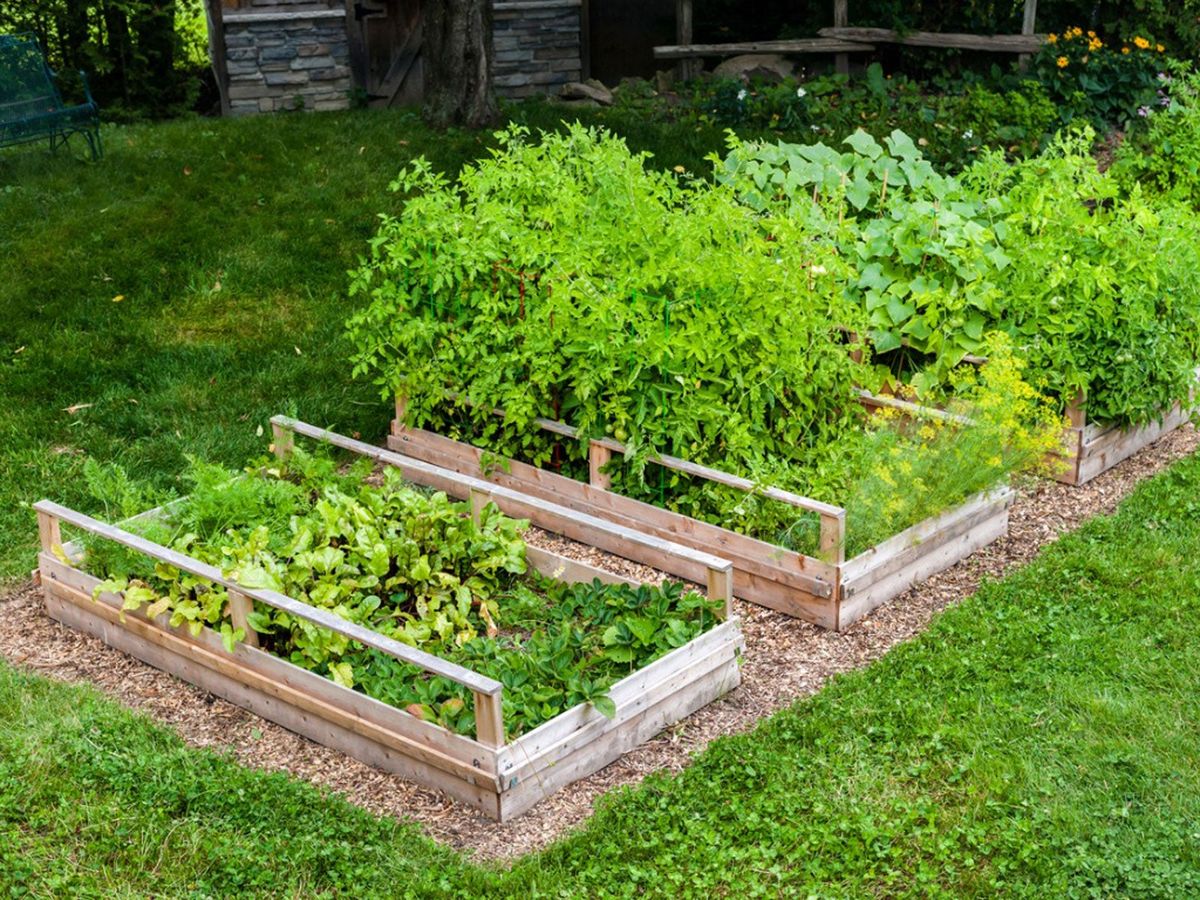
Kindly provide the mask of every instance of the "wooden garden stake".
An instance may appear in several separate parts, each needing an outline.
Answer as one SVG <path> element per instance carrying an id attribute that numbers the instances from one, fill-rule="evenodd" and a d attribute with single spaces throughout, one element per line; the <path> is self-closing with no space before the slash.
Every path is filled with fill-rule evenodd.
<path id="1" fill-rule="evenodd" d="M 609 463 L 612 457 L 612 451 L 607 447 L 594 441 L 589 444 L 589 482 L 592 486 L 607 490 L 611 488 L 611 474 L 603 471 L 603 467 Z"/>
<path id="2" fill-rule="evenodd" d="M 257 633 L 249 623 L 248 617 L 253 611 L 253 602 L 245 595 L 236 591 L 228 590 L 228 601 L 230 616 L 235 629 L 241 628 L 244 633 L 243 642 L 247 645 L 253 647 L 259 647 L 259 642 Z"/>
<path id="3" fill-rule="evenodd" d="M 278 423 L 272 422 L 273 442 L 273 451 L 275 456 L 281 460 L 286 459 L 290 454 L 294 447 L 294 433 L 290 430 L 285 428 Z"/>
<path id="4" fill-rule="evenodd" d="M 473 691 L 476 726 L 476 740 L 486 746 L 496 748 L 504 746 L 505 740 L 502 707 L 502 692 L 498 691 L 491 694 L 480 691 Z"/>

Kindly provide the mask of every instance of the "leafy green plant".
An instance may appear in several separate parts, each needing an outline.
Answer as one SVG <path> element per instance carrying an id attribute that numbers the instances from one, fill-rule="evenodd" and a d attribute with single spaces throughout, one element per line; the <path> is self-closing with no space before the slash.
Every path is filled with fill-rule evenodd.
<path id="1" fill-rule="evenodd" d="M 608 715 L 614 711 L 606 692 L 614 682 L 714 625 L 719 611 L 713 602 L 680 586 L 567 585 L 527 572 L 522 522 L 505 517 L 491 504 L 473 521 L 467 505 L 405 483 L 394 469 L 384 469 L 380 483 L 368 483 L 369 463 L 338 473 L 332 460 L 295 451 L 286 464 L 260 462 L 240 476 L 210 465 L 194 464 L 192 493 L 154 517 L 139 519 L 126 526 L 215 567 L 245 587 L 271 589 L 504 681 L 507 732 L 517 734 L 580 703 L 589 702 Z M 474 734 L 470 691 L 286 613 L 258 603 L 248 619 L 266 650 L 460 733 Z M 140 610 L 196 632 L 207 626 L 221 633 L 229 649 L 246 635 L 230 621 L 226 589 L 95 538 L 87 542 L 84 566 L 104 579 L 97 590 L 121 594 L 124 610 Z M 124 474 L 110 469 L 97 482 L 120 481 Z"/>
<path id="2" fill-rule="evenodd" d="M 1105 43 L 1094 31 L 1085 32 L 1077 25 L 1059 34 L 1050 34 L 1033 60 L 1033 68 L 1060 110 L 1064 123 L 1080 117 L 1102 132 L 1117 127 L 1126 127 L 1140 115 L 1147 116 L 1157 105 L 1157 91 L 1163 86 L 1158 77 L 1166 64 L 1163 45 L 1139 35 L 1120 46 Z"/>
<path id="3" fill-rule="evenodd" d="M 1194 209 L 1200 209 L 1200 74 L 1173 75 L 1165 71 L 1159 75 L 1161 84 L 1155 106 L 1155 112 L 1147 118 L 1145 127 L 1131 133 L 1118 149 L 1113 164 L 1113 174 L 1129 187 L 1138 182 L 1148 191 L 1168 195 L 1188 204 Z"/>

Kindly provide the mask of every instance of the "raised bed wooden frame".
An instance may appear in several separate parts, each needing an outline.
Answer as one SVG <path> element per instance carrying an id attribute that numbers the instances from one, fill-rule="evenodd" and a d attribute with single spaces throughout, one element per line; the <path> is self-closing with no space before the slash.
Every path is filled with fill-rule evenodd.
<path id="1" fill-rule="evenodd" d="M 589 441 L 590 478 L 588 484 L 516 460 L 505 460 L 462 441 L 405 425 L 406 403 L 399 399 L 387 446 L 396 452 L 614 522 L 699 549 L 720 553 L 733 562 L 733 590 L 736 596 L 831 629 L 843 630 L 877 607 L 1005 534 L 1015 493 L 1006 486 L 976 495 L 960 506 L 918 524 L 846 561 L 844 554 L 846 510 L 674 457 L 658 457 L 653 461 L 665 467 L 742 490 L 751 491 L 816 514 L 821 519 L 820 557 L 808 556 L 612 492 L 604 467 L 614 453 L 625 453 L 625 445 L 606 437 Z M 538 427 L 577 440 L 578 430 L 561 422 L 538 418 Z M 903 401 L 863 397 L 872 404 L 910 406 Z M 663 569 L 661 562 L 644 561 Z"/>
<path id="2" fill-rule="evenodd" d="M 303 434 L 398 467 L 411 481 L 471 499 L 475 515 L 489 500 L 509 514 L 536 518 L 581 540 L 598 533 L 606 544 L 658 562 L 661 568 L 698 574 L 712 597 L 724 600 L 725 621 L 613 685 L 608 693 L 617 708 L 612 720 L 583 703 L 509 742 L 504 735 L 501 683 L 281 594 L 244 587 L 207 564 L 47 500 L 36 504 L 41 544 L 38 572 L 49 616 L 283 726 L 362 761 L 445 793 L 500 821 L 514 817 L 567 784 L 594 772 L 640 743 L 739 685 L 743 641 L 738 620 L 731 615 L 732 565 L 726 560 L 445 470 L 282 417 L 273 420 L 276 453 L 290 453 L 294 434 Z M 259 649 L 246 617 L 255 602 L 280 609 L 467 687 L 473 694 L 477 730 L 473 739 L 422 720 Z M 168 612 L 152 620 L 140 612 L 121 612 L 121 597 L 106 592 L 93 599 L 100 580 L 82 569 L 79 546 L 62 540 L 62 522 L 111 540 L 229 589 L 231 617 L 247 636 L 228 653 L 219 635 L 207 627 L 194 637 L 186 627 L 171 628 Z M 532 568 L 564 581 L 636 582 L 531 546 L 528 556 Z"/>
<path id="3" fill-rule="evenodd" d="M 1059 482 L 1071 485 L 1082 485 L 1173 431 L 1190 420 L 1195 413 L 1195 388 L 1191 400 L 1187 405 L 1179 403 L 1157 420 L 1141 426 L 1126 428 L 1087 422 L 1086 403 L 1079 397 L 1068 404 L 1066 414 L 1069 424 L 1064 431 L 1061 452 L 1055 454 L 1053 477 Z"/>

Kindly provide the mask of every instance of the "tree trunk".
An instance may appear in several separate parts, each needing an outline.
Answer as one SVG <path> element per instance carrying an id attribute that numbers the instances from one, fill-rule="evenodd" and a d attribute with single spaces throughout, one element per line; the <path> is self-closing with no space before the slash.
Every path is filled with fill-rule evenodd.
<path id="1" fill-rule="evenodd" d="M 425 116 L 436 128 L 457 125 L 476 128 L 492 124 L 499 117 L 491 77 L 493 42 L 491 0 L 437 0 L 424 4 Z"/>

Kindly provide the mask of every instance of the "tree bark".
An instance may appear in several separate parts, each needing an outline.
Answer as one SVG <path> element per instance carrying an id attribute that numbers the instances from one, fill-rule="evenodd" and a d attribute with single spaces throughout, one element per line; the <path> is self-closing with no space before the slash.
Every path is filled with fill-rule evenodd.
<path id="1" fill-rule="evenodd" d="M 442 128 L 454 125 L 478 128 L 491 124 L 499 117 L 491 76 L 493 48 L 491 0 L 435 0 L 424 4 L 425 117 L 433 126 Z"/>

